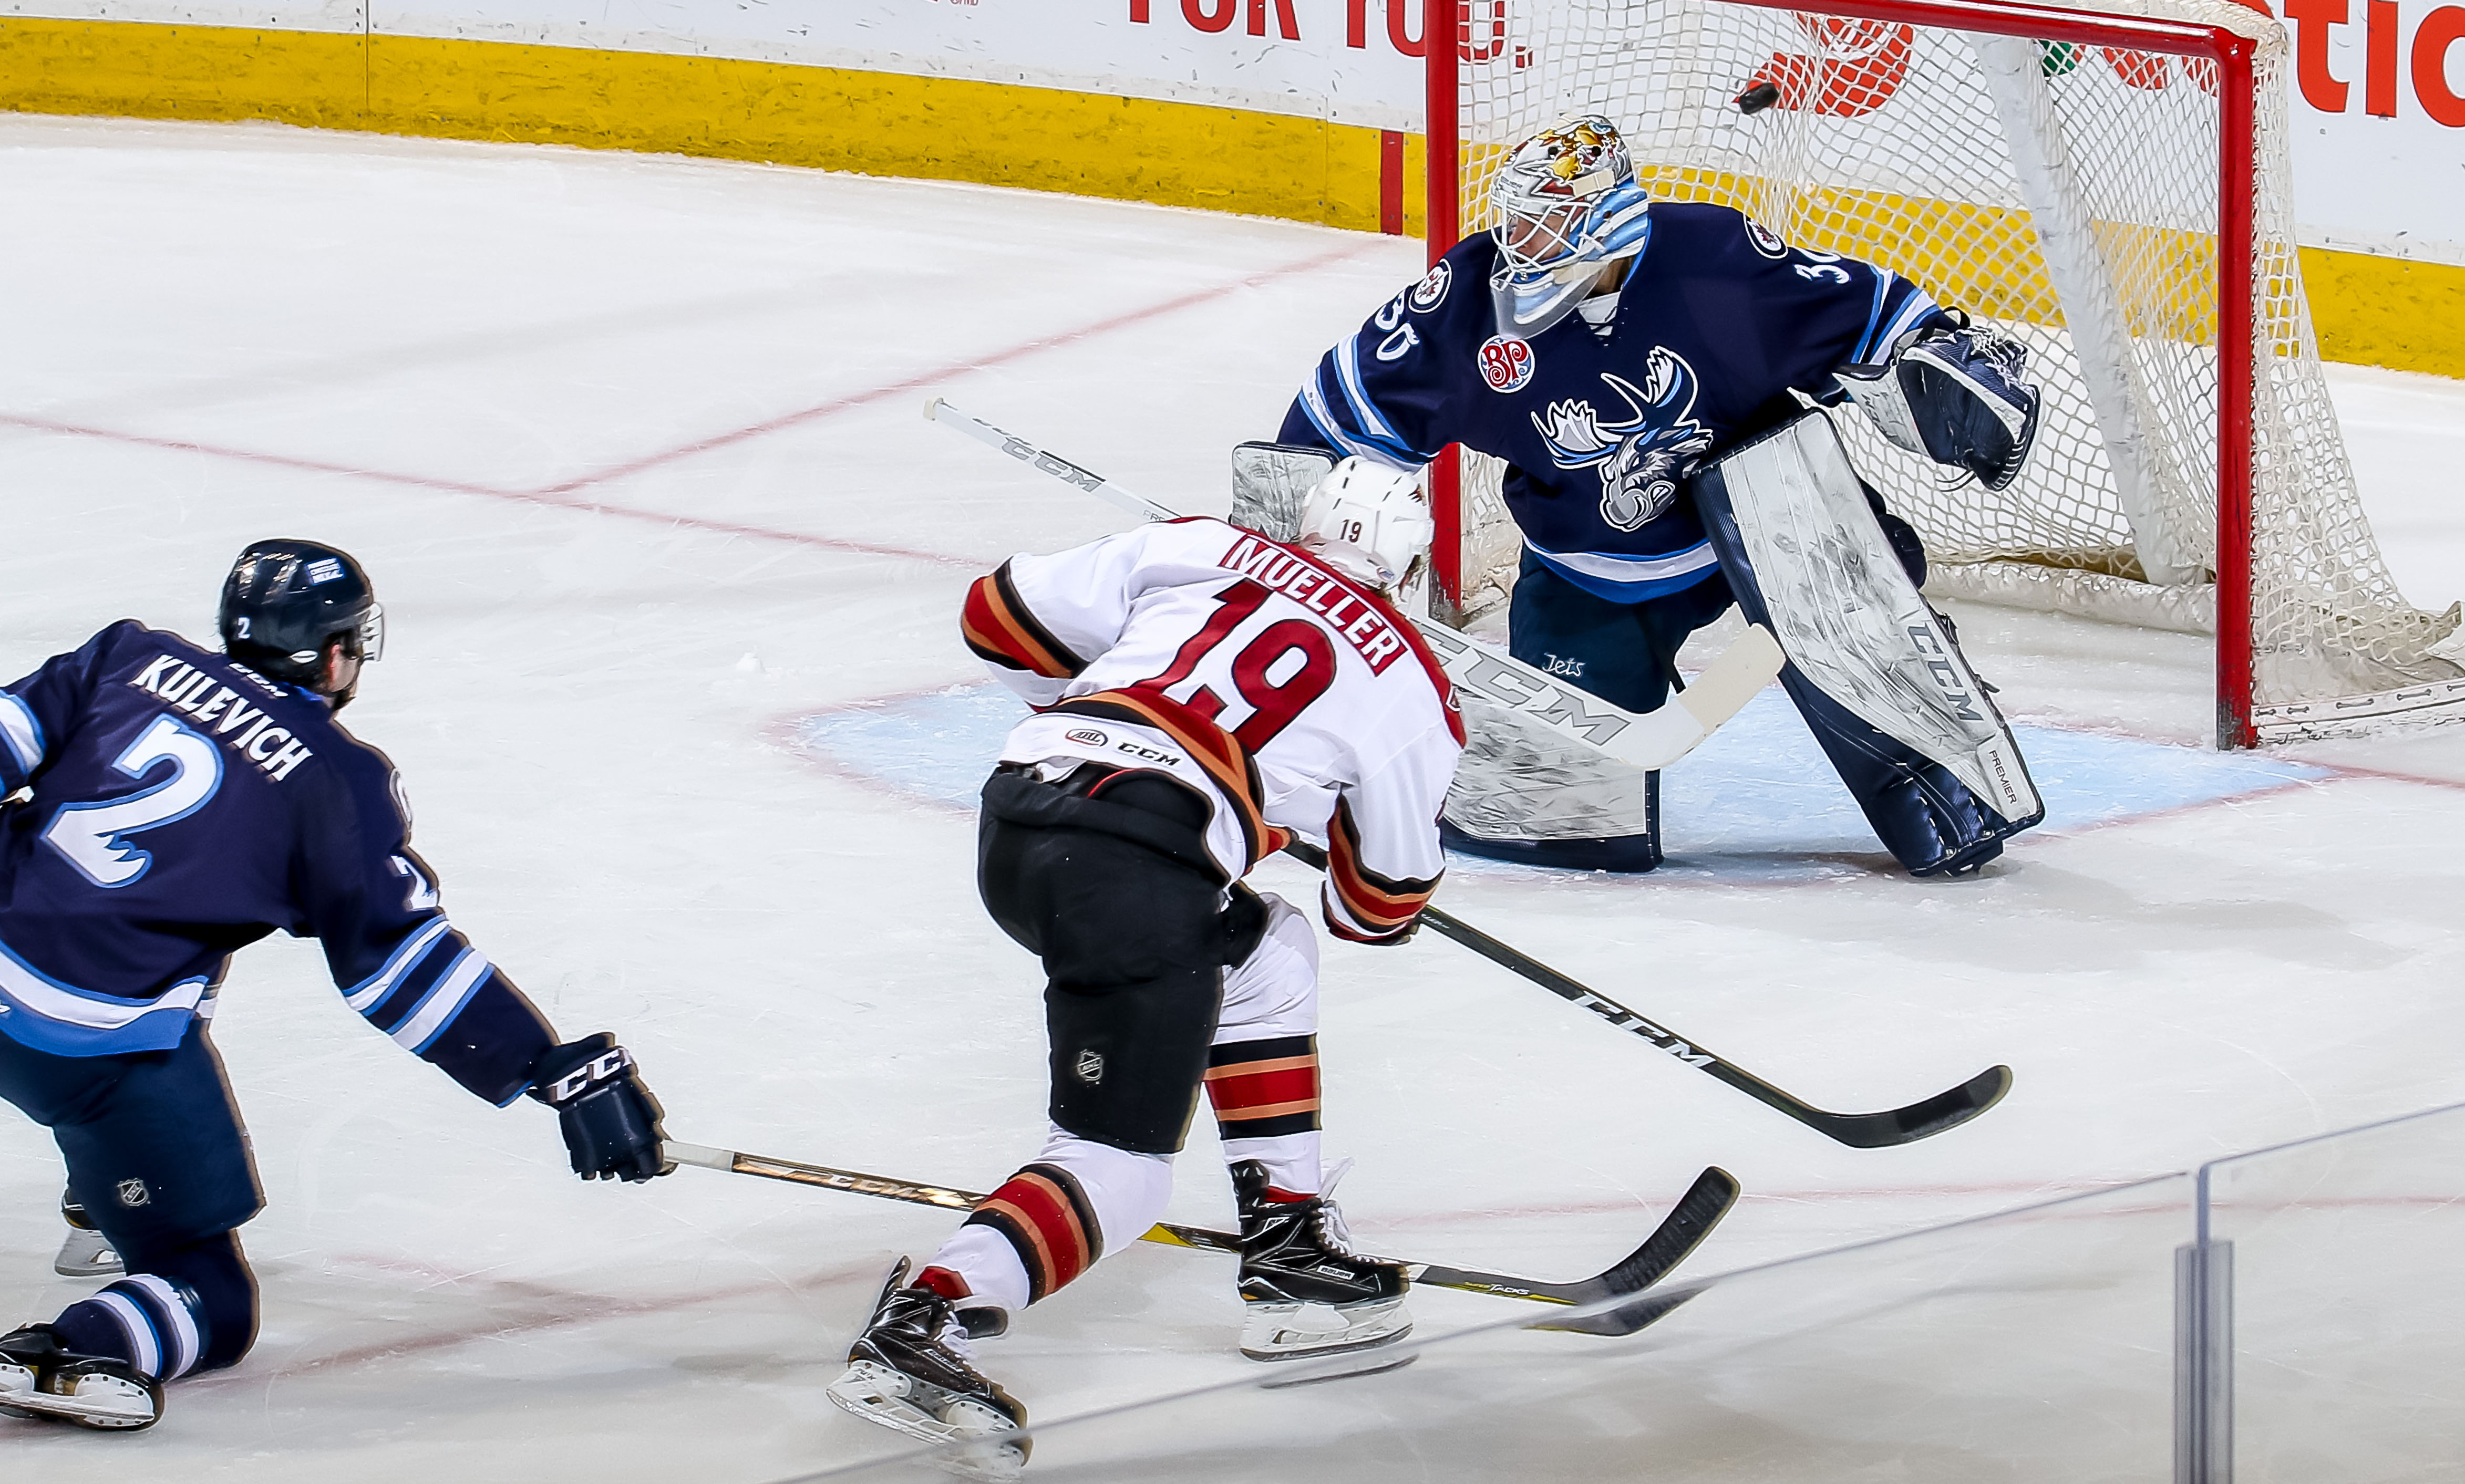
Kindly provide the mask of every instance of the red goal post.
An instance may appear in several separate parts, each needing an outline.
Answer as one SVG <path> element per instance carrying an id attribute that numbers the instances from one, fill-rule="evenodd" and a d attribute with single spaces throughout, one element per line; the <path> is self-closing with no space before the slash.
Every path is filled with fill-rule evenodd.
<path id="1" fill-rule="evenodd" d="M 1507 145 L 1563 112 L 1598 109 L 1621 124 L 1654 195 L 1723 202 L 1763 218 L 1794 243 L 1884 262 L 1949 302 L 2022 333 L 2048 386 L 2048 416 L 2014 506 L 1971 486 L 1961 492 L 1838 419 L 1861 465 L 1923 535 L 1958 595 L 2215 632 L 2215 743 L 2232 748 L 2427 710 L 2465 709 L 2465 668 L 2431 652 L 2458 623 L 2403 604 L 2363 520 L 2318 365 L 2293 253 L 2275 22 L 2203 0 L 2139 0 L 2147 15 L 1996 0 L 1428 0 L 1429 246 L 1432 262 L 1482 221 L 1481 168 Z M 1494 461 L 1464 473 L 1453 448 L 1432 466 L 1438 598 L 1459 616 L 1503 587 Z M 1753 81 L 1778 79 L 1798 95 L 1749 120 L 1731 101 Z M 2267 572 L 2254 582 L 2254 531 L 2266 532 Z"/>

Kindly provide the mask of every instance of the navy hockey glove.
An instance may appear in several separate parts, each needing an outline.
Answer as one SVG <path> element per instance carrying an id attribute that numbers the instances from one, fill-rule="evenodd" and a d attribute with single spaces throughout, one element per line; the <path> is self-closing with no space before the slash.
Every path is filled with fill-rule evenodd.
<path id="1" fill-rule="evenodd" d="M 608 1032 L 600 1032 L 579 1041 L 557 1046 L 543 1053 L 533 1070 L 531 1096 L 556 1109 L 574 1172 L 587 1180 L 620 1178 L 628 1182 L 644 1182 L 670 1171 L 662 1157 L 662 1108 L 639 1078 L 633 1057 Z"/>

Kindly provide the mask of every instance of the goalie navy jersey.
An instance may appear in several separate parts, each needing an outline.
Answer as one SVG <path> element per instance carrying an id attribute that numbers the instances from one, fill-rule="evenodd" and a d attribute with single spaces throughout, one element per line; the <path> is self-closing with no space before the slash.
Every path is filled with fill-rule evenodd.
<path id="1" fill-rule="evenodd" d="M 529 1066 L 554 1040 L 538 1012 L 444 918 L 433 875 L 412 851 L 395 772 L 386 755 L 344 733 L 322 697 L 276 682 L 177 636 L 123 620 L 0 693 L 0 792 L 30 791 L 0 812 L 0 1033 L 39 1052 L 81 1057 L 170 1049 L 211 1009 L 232 952 L 275 931 L 318 938 L 348 1006 L 489 1101 L 508 1102 L 527 1086 Z"/>
<path id="2" fill-rule="evenodd" d="M 1507 462 L 1503 498 L 1532 551 L 1561 576 L 1613 601 L 1637 602 L 1693 585 L 1718 567 L 1697 515 L 1678 491 L 1688 469 L 1762 428 L 1789 389 L 1828 395 L 1835 367 L 1883 354 L 1908 329 L 1951 324 L 1926 294 L 1899 275 L 1838 255 L 1789 247 L 1766 228 L 1732 209 L 1699 204 L 1654 203 L 1645 249 L 1632 261 L 1605 338 L 1574 312 L 1530 338 L 1499 334 L 1489 288 L 1499 251 L 1487 232 L 1471 236 L 1324 356 L 1287 413 L 1278 438 L 1415 468 L 1455 441 Z"/>

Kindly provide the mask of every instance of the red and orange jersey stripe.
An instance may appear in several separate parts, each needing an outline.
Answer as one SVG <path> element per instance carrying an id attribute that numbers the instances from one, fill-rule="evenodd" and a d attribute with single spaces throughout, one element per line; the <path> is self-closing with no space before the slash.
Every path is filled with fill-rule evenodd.
<path id="1" fill-rule="evenodd" d="M 1037 620 L 1019 595 L 1010 576 L 1009 562 L 971 586 L 962 609 L 962 635 L 970 650 L 988 662 L 1054 678 L 1066 678 L 1079 674 L 1087 665 Z"/>
<path id="2" fill-rule="evenodd" d="M 975 1208 L 966 1224 L 991 1227 L 1012 1245 L 1029 1277 L 1031 1304 L 1042 1299 L 1085 1273 L 1102 1255 L 1101 1232 L 1094 1207 L 1075 1177 L 1056 1164 L 1035 1163 L 1022 1168 Z"/>
<path id="3" fill-rule="evenodd" d="M 1321 1111 L 1319 1060 L 1314 1036 L 1293 1036 L 1221 1045 L 1211 1048 L 1205 1085 L 1224 1139 L 1267 1138 L 1319 1129 Z"/>
<path id="4" fill-rule="evenodd" d="M 1438 886 L 1440 875 L 1423 880 L 1386 877 L 1362 865 L 1360 837 L 1346 800 L 1340 798 L 1330 823 L 1327 878 L 1346 912 L 1367 931 L 1361 935 L 1346 930 L 1342 923 L 1330 920 L 1330 930 L 1354 941 L 1377 941 L 1394 936 L 1411 927 Z"/>
<path id="5" fill-rule="evenodd" d="M 1263 789 L 1253 759 L 1237 741 L 1201 714 L 1154 690 L 1129 689 L 1099 692 L 1061 701 L 1053 711 L 1152 726 L 1175 740 L 1207 773 L 1235 808 L 1248 853 L 1246 867 L 1283 848 L 1291 839 L 1289 832 L 1268 824 L 1263 818 Z"/>

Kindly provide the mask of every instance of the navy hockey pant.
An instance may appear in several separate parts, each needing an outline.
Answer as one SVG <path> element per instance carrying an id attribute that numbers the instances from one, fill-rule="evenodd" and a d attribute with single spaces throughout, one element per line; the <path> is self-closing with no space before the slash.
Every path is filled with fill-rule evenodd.
<path id="1" fill-rule="evenodd" d="M 194 1370 L 234 1364 L 254 1341 L 256 1320 L 255 1285 L 232 1231 L 261 1209 L 262 1199 L 242 1125 L 205 1022 L 200 1018 L 173 1051 L 68 1058 L 32 1050 L 0 1033 L 0 1096 L 51 1130 L 66 1163 L 70 1192 L 122 1256 L 130 1275 L 153 1274 L 190 1292 L 200 1340 Z M 75 1306 L 65 1318 L 72 1342 L 100 1344 L 104 1336 L 89 1302 Z M 93 1353 L 127 1355 L 117 1346 Z"/>
<path id="2" fill-rule="evenodd" d="M 1526 549 L 1511 597 L 1508 645 L 1514 657 L 1625 709 L 1641 713 L 1658 708 L 1667 698 L 1678 651 L 1693 632 L 1719 618 L 1734 602 L 1726 581 L 1717 569 L 1690 587 L 1637 603 L 1619 603 L 1594 594 L 1558 575 Z"/>

